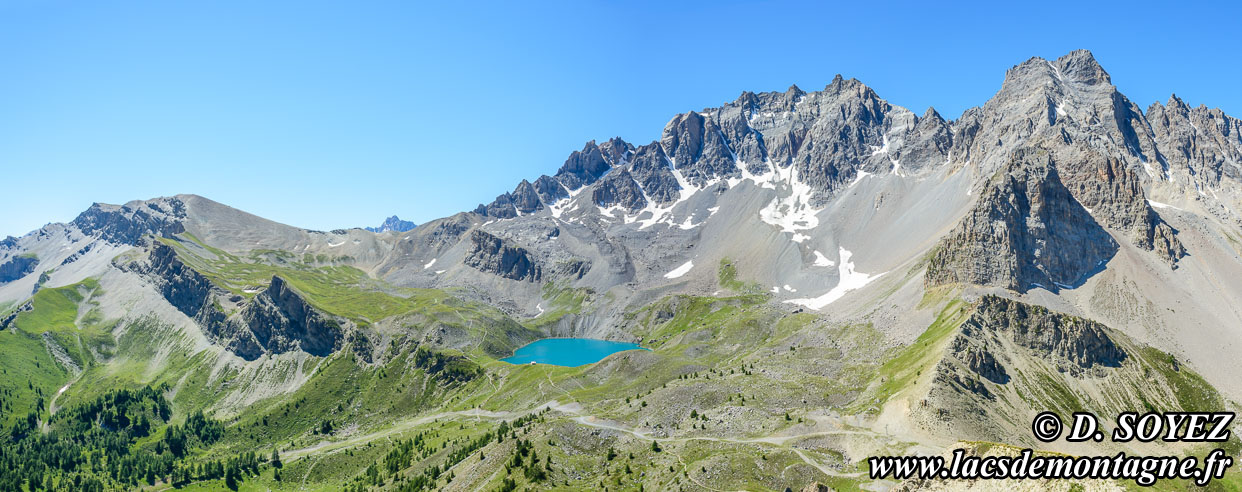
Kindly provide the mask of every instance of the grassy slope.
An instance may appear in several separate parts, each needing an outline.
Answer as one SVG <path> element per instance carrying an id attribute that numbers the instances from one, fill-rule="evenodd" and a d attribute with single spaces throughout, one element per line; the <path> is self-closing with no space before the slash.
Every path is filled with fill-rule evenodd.
<path id="1" fill-rule="evenodd" d="M 0 393 L 4 394 L 4 404 L 0 410 L 0 422 L 7 424 L 35 409 L 36 403 L 41 397 L 46 406 L 72 375 L 67 369 L 54 359 L 43 339 L 45 335 L 61 346 L 78 367 L 86 367 L 94 363 L 94 353 L 109 350 L 107 326 L 100 323 L 97 316 L 84 316 L 80 323 L 78 319 L 79 305 L 90 308 L 90 297 L 102 293 L 96 281 L 89 279 L 77 284 L 56 288 L 40 289 L 32 298 L 32 310 L 20 313 L 14 321 L 13 328 L 0 333 L 0 365 L 4 377 L 0 379 Z"/>

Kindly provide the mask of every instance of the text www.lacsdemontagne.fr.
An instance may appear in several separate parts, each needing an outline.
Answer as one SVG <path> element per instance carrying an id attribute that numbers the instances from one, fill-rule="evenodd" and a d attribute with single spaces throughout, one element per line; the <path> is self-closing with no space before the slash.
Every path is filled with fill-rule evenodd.
<path id="1" fill-rule="evenodd" d="M 1053 456 L 1035 455 L 1031 449 L 1022 450 L 1017 456 L 968 456 L 963 449 L 956 449 L 949 464 L 943 456 L 881 456 L 868 458 L 871 479 L 892 479 L 901 480 L 913 478 L 926 479 L 1103 479 L 1134 480 L 1139 486 L 1149 486 L 1162 479 L 1177 479 L 1194 480 L 1197 485 L 1204 486 L 1213 479 L 1222 477 L 1232 460 L 1221 450 L 1215 450 L 1202 460 L 1202 467 L 1197 457 L 1161 456 L 1157 457 L 1131 456 L 1120 453 L 1114 456 Z"/>

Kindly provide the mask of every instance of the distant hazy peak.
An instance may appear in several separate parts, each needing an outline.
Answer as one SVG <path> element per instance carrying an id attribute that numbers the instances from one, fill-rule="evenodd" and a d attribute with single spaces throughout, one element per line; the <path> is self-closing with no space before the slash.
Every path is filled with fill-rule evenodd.
<path id="1" fill-rule="evenodd" d="M 401 220 L 398 216 L 394 215 L 389 217 L 378 227 L 365 227 L 365 230 L 377 233 L 381 233 L 390 231 L 405 232 L 413 229 L 417 226 L 413 222 Z"/>

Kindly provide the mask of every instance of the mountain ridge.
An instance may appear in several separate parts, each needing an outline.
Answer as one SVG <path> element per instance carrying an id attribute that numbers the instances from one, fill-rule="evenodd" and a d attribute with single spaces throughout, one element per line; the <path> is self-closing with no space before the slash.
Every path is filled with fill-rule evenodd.
<path id="1" fill-rule="evenodd" d="M 658 139 L 640 146 L 615 138 L 574 150 L 553 174 L 525 180 L 487 204 L 402 231 L 308 230 L 277 223 L 192 194 L 90 207 L 77 217 L 0 243 L 0 348 L 24 357 L 0 357 L 7 373 L 31 375 L 29 385 L 3 386 L 0 423 L 20 421 L 27 412 L 50 426 L 56 406 L 88 405 L 107 388 L 160 388 L 177 412 L 203 412 L 225 428 L 223 444 L 206 444 L 199 458 L 272 446 L 288 457 L 291 483 L 281 483 L 271 469 L 245 479 L 278 490 L 300 483 L 328 488 L 497 488 L 514 479 L 527 486 L 595 489 L 626 475 L 654 489 L 674 484 L 777 489 L 819 481 L 850 489 L 886 485 L 863 479 L 863 458 L 898 451 L 936 454 L 969 437 L 1077 455 L 1119 451 L 1101 444 L 1032 443 L 1027 423 L 1039 409 L 1222 411 L 1242 399 L 1235 348 L 1242 343 L 1242 201 L 1242 125 L 1219 111 L 1189 108 L 1176 97 L 1143 111 L 1121 94 L 1089 51 L 1074 51 L 1053 61 L 1034 57 L 1011 67 L 996 94 L 953 121 L 891 105 L 859 80 L 837 76 L 820 91 L 744 92 L 731 103 L 672 116 Z M 499 360 L 527 342 L 547 337 L 583 337 L 640 343 L 649 350 L 617 353 L 579 369 L 508 364 Z M 1180 454 L 1198 452 L 1172 443 L 1121 445 L 1126 452 Z"/>

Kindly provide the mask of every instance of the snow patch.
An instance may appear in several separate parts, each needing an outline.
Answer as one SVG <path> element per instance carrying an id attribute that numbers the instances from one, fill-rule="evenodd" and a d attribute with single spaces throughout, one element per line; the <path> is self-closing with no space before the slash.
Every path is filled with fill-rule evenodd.
<path id="1" fill-rule="evenodd" d="M 872 175 L 871 173 L 861 170 L 857 170 L 855 179 L 847 186 L 852 187 L 860 182 L 865 178 Z"/>
<path id="2" fill-rule="evenodd" d="M 794 232 L 813 229 L 818 226 L 819 220 L 817 216 L 818 210 L 812 207 L 810 203 L 812 194 L 811 186 L 801 181 L 798 177 L 795 169 L 791 166 L 787 169 L 774 171 L 770 174 L 782 179 L 789 189 L 789 195 L 782 197 L 778 195 L 772 202 L 760 211 L 760 218 L 765 222 L 778 227 L 785 232 Z"/>
<path id="3" fill-rule="evenodd" d="M 1184 210 L 1178 207 L 1163 203 L 1151 200 L 1147 200 L 1150 206 L 1161 209 L 1167 208 L 1171 208 L 1177 210 Z"/>
<path id="4" fill-rule="evenodd" d="M 664 277 L 668 279 L 675 279 L 680 277 L 684 275 L 690 271 L 693 267 L 693 261 L 691 260 L 680 266 L 665 274 Z"/>
<path id="5" fill-rule="evenodd" d="M 665 162 L 669 167 L 680 188 L 678 198 L 670 204 L 662 206 L 650 199 L 644 189 L 643 194 L 648 197 L 646 206 L 632 215 L 623 214 L 622 219 L 625 224 L 638 223 L 640 230 L 659 224 L 664 224 L 670 227 L 678 227 L 682 229 L 689 229 L 702 224 L 695 224 L 691 221 L 692 217 L 680 223 L 676 222 L 673 218 L 673 209 L 678 205 L 688 200 L 702 189 L 715 184 L 722 180 L 718 178 L 709 181 L 702 187 L 697 187 L 690 183 L 679 170 L 675 169 L 672 161 L 666 157 Z M 612 216 L 620 208 L 619 204 L 607 208 L 599 207 L 601 214 Z"/>
<path id="6" fill-rule="evenodd" d="M 435 264 L 438 258 L 434 258 L 424 265 L 424 270 L 429 268 Z"/>
<path id="7" fill-rule="evenodd" d="M 837 285 L 823 295 L 813 298 L 805 298 L 788 300 L 783 302 L 801 305 L 816 310 L 820 309 L 843 297 L 846 293 L 863 287 L 882 276 L 887 272 L 873 275 L 855 271 L 854 264 L 850 260 L 852 253 L 841 246 L 839 252 L 841 263 L 839 269 L 839 281 Z"/>
<path id="8" fill-rule="evenodd" d="M 831 267 L 835 265 L 834 261 L 828 258 L 816 249 L 813 253 L 815 257 L 813 264 L 814 266 L 827 267 Z"/>
<path id="9" fill-rule="evenodd" d="M 575 211 L 578 207 L 576 203 L 574 203 L 572 208 L 568 208 L 572 201 L 572 195 L 571 197 L 559 199 L 553 204 L 549 206 L 549 210 L 553 218 L 560 218 L 563 213 Z"/>

